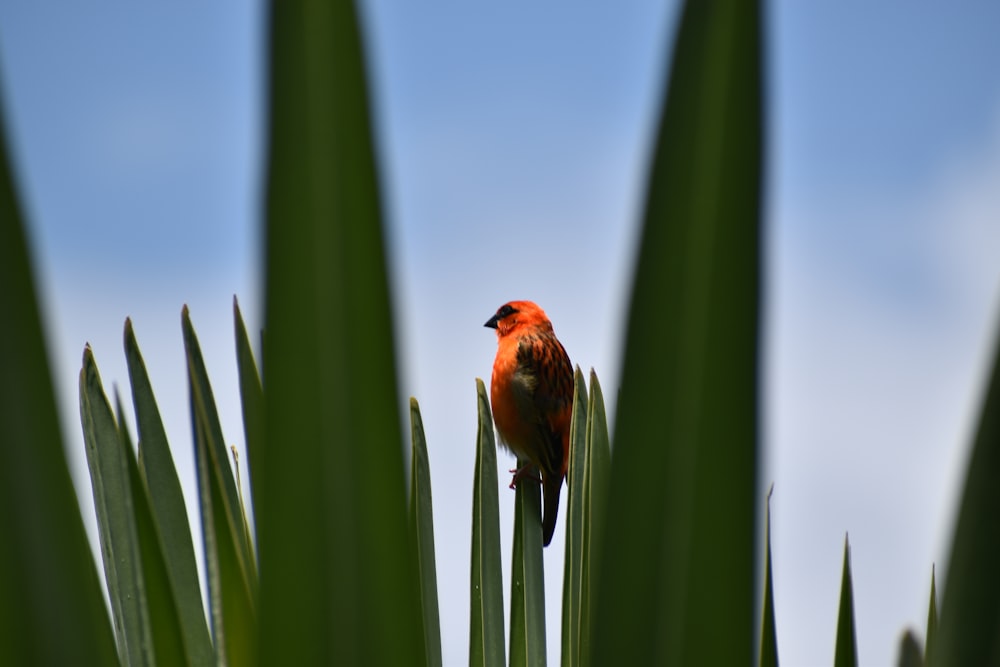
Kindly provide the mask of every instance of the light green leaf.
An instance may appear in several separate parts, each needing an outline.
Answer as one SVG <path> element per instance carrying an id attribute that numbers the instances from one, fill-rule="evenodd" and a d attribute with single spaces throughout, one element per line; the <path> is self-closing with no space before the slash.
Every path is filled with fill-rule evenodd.
<path id="1" fill-rule="evenodd" d="M 136 537 L 141 560 L 142 587 L 140 595 L 148 620 L 154 656 L 153 665 L 189 665 L 178 607 L 171 581 L 161 535 L 152 512 L 148 487 L 137 465 L 132 446 L 132 440 L 124 420 L 120 395 L 116 392 L 116 408 L 118 431 L 117 443 L 121 450 L 121 455 L 127 466 Z M 201 618 L 204 625 L 204 614 Z"/>
<path id="2" fill-rule="evenodd" d="M 120 656 L 129 665 L 154 665 L 153 640 L 147 611 L 140 550 L 135 519 L 135 509 L 125 448 L 120 443 L 118 425 L 107 400 L 90 346 L 85 347 L 79 381 L 81 417 L 105 571 Z"/>
<path id="3" fill-rule="evenodd" d="M 511 583 L 510 667 L 529 667 L 546 664 L 544 576 L 541 513 L 541 485 L 531 480 L 524 480 L 517 484 L 515 496 L 515 511 Z M 517 463 L 518 470 L 529 462 L 519 459 Z"/>
<path id="4" fill-rule="evenodd" d="M 434 545 L 433 514 L 430 470 L 425 436 L 417 399 L 410 397 L 411 436 L 412 451 L 411 462 L 411 478 L 409 512 L 411 536 L 415 543 L 420 579 L 420 592 L 423 614 L 425 647 L 428 667 L 439 667 L 442 663 L 441 641 Z"/>
<path id="5" fill-rule="evenodd" d="M 124 345 L 139 436 L 138 454 L 141 473 L 148 489 L 153 513 L 163 547 L 171 585 L 183 629 L 187 660 L 194 665 L 209 665 L 214 663 L 214 651 L 208 629 L 197 571 L 191 529 L 180 483 L 145 364 L 137 343 L 131 320 L 125 320 Z"/>
<path id="6" fill-rule="evenodd" d="M 502 667 L 506 664 L 504 646 L 503 591 L 501 566 L 499 510 L 496 450 L 492 417 L 484 383 L 477 377 L 478 423 L 476 450 L 476 463 L 473 488 L 472 556 L 471 566 L 470 667 Z"/>
<path id="7" fill-rule="evenodd" d="M 250 475 L 250 496 L 253 497 L 253 490 L 256 484 L 255 479 L 258 473 L 254 463 L 264 445 L 263 440 L 265 431 L 264 420 L 265 405 L 262 384 L 257 365 L 255 361 L 244 321 L 236 297 L 233 301 L 238 368 L 240 384 L 240 391 L 247 459 L 246 466 Z"/>
<path id="8" fill-rule="evenodd" d="M 586 449 L 587 455 L 584 479 L 585 511 L 583 558 L 582 562 L 581 619 L 581 643 L 580 654 L 584 665 L 590 665 L 591 649 L 595 628 L 596 605 L 599 564 L 605 529 L 604 525 L 611 474 L 610 441 L 603 393 L 596 372 L 591 368 L 586 434 Z"/>
<path id="9" fill-rule="evenodd" d="M 256 590 L 257 582 L 241 507 L 210 384 L 196 335 L 186 306 L 182 312 L 182 325 L 187 361 L 197 475 L 209 595 L 209 616 L 218 664 L 246 665 L 253 662 L 256 654 L 254 641 L 257 635 L 256 612 Z"/>
<path id="10" fill-rule="evenodd" d="M 566 544 L 564 558 L 561 663 L 564 667 L 575 667 L 582 664 L 581 641 L 587 638 L 587 631 L 582 627 L 584 611 L 582 607 L 585 529 L 587 519 L 585 485 L 588 454 L 587 445 L 587 391 L 582 372 L 577 365 L 574 375 L 574 394 L 570 433 L 570 454 L 567 476 Z"/>

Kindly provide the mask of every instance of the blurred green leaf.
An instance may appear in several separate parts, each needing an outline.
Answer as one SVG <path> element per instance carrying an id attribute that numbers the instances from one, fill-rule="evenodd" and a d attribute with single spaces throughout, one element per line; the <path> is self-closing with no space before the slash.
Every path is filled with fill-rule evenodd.
<path id="1" fill-rule="evenodd" d="M 686 2 L 680 21 L 650 177 L 629 315 L 614 444 L 613 466 L 594 635 L 594 664 L 749 664 L 754 660 L 756 555 L 755 530 L 757 438 L 762 143 L 760 10 L 756 1 Z"/>
<path id="2" fill-rule="evenodd" d="M 512 550 L 511 596 L 510 667 L 527 667 L 545 664 L 546 658 L 544 578 L 541 514 L 541 485 L 530 480 L 517 483 L 515 495 L 515 512 L 513 545 Z M 526 460 L 518 459 L 517 469 L 529 464 Z"/>
<path id="3" fill-rule="evenodd" d="M 897 663 L 898 667 L 924 667 L 924 661 L 920 645 L 913 631 L 908 629 L 904 633 L 900 640 L 899 655 Z"/>
<path id="4" fill-rule="evenodd" d="M 496 449 L 492 417 L 484 383 L 477 377 L 478 424 L 473 496 L 470 638 L 470 666 L 502 667 L 506 664 L 504 648 L 503 588 L 501 565 L 499 510 Z"/>
<path id="5" fill-rule="evenodd" d="M 411 535 L 415 543 L 420 579 L 420 594 L 423 614 L 425 647 L 428 667 L 436 667 L 442 664 L 441 642 L 434 543 L 432 495 L 429 461 L 423 426 L 417 399 L 410 397 L 411 436 L 412 451 L 411 462 L 411 477 L 409 511 Z"/>
<path id="6" fill-rule="evenodd" d="M 0 95 L 0 308 L 6 323 L 0 327 L 0 349 L 4 350 L 3 375 L 0 384 L 0 535 L 4 544 L 0 551 L 0 663 L 14 665 L 41 664 L 59 665 L 80 664 L 107 665 L 117 663 L 116 648 L 92 553 L 85 533 L 79 502 L 72 485 L 63 446 L 27 242 L 12 172 L 8 164 L 2 99 Z"/>
<path id="7" fill-rule="evenodd" d="M 425 655 L 416 561 L 407 531 L 403 438 L 399 419 L 394 343 L 378 184 L 362 44 L 355 7 L 349 0 L 321 3 L 286 0 L 270 3 L 270 72 L 266 250 L 266 295 L 263 375 L 266 383 L 265 440 L 255 497 L 261 572 L 261 663 L 266 664 L 355 664 L 396 665 L 422 663 Z"/>
<path id="8" fill-rule="evenodd" d="M 198 484 L 209 596 L 209 613 L 217 661 L 221 664 L 244 665 L 253 664 L 256 653 L 256 579 L 240 502 L 221 428 L 211 387 L 198 342 L 186 305 L 182 312 L 182 327 L 186 353 Z"/>
<path id="9" fill-rule="evenodd" d="M 765 538 L 765 551 L 762 626 L 760 644 L 760 667 L 777 667 L 779 663 L 778 656 L 774 611 L 772 563 L 770 531 L 770 502 L 773 489 L 773 483 L 768 492 L 766 501 Z"/>
<path id="10" fill-rule="evenodd" d="M 253 497 L 253 490 L 256 486 L 255 479 L 258 473 L 254 463 L 264 445 L 264 416 L 265 408 L 262 384 L 257 365 L 255 361 L 244 321 L 236 297 L 233 301 L 237 355 L 237 362 L 240 384 L 240 392 L 247 459 L 246 466 L 250 475 L 250 496 Z"/>
<path id="11" fill-rule="evenodd" d="M 574 394 L 570 433 L 570 454 L 567 476 L 566 544 L 564 555 L 561 662 L 564 667 L 574 667 L 582 664 L 581 643 L 587 632 L 581 627 L 583 614 L 582 602 L 584 549 L 586 516 L 585 503 L 585 474 L 587 458 L 587 391 L 582 372 L 577 365 L 574 375 Z"/>
<path id="12" fill-rule="evenodd" d="M 845 542 L 841 592 L 839 610 L 834 663 L 835 667 L 856 667 L 858 663 L 853 598 L 853 587 L 850 563 L 850 552 L 849 541 L 845 535 Z"/>
<path id="13" fill-rule="evenodd" d="M 1000 337 L 996 344 L 991 375 L 980 414 L 978 428 L 968 466 L 959 513 L 951 546 L 936 643 L 932 657 L 937 665 L 948 667 L 955 665 L 1000 665 L 1000 567 L 1000 531 L 997 527 L 997 518 L 1000 514 L 1000 389 Z"/>
<path id="14" fill-rule="evenodd" d="M 934 660 L 933 655 L 936 650 L 937 643 L 938 625 L 937 600 L 935 569 L 932 564 L 932 574 L 930 590 L 930 595 L 926 633 L 926 641 L 924 655 L 925 662 L 929 665 L 934 664 Z"/>
<path id="15" fill-rule="evenodd" d="M 214 663 L 214 651 L 208 629 L 198 576 L 191 530 L 181 486 L 144 361 L 138 346 L 131 321 L 127 319 L 125 324 L 124 345 L 139 436 L 138 454 L 141 473 L 148 488 L 153 512 L 163 546 L 165 562 L 183 630 L 187 659 L 192 665 L 209 665 Z"/>

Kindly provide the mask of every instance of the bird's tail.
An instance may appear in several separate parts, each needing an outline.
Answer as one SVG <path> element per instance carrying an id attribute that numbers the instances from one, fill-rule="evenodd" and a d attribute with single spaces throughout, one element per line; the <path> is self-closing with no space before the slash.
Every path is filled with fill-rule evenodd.
<path id="1" fill-rule="evenodd" d="M 544 506 L 543 519 L 543 536 L 544 546 L 548 546 L 550 543 L 554 534 L 559 506 L 559 501 L 563 479 L 563 475 L 551 474 L 543 474 L 543 502 Z"/>

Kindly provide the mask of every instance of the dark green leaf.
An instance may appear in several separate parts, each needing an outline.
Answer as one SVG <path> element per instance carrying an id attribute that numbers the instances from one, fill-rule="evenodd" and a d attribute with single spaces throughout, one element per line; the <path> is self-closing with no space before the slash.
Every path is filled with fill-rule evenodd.
<path id="1" fill-rule="evenodd" d="M 906 630 L 900 640 L 899 657 L 897 663 L 898 667 L 924 667 L 924 660 L 919 642 L 912 630 Z"/>
<path id="2" fill-rule="evenodd" d="M 196 564 L 191 529 L 180 483 L 147 371 L 130 320 L 125 321 L 124 345 L 139 436 L 139 454 L 140 470 L 148 488 L 152 507 L 165 555 L 165 560 L 184 635 L 184 641 L 188 661 L 194 665 L 209 665 L 214 663 L 214 651 L 207 625 Z"/>
<path id="3" fill-rule="evenodd" d="M 270 4 L 270 100 L 267 179 L 266 294 L 263 376 L 266 382 L 265 443 L 254 490 L 261 564 L 261 662 L 266 665 L 349 664 L 397 665 L 422 663 L 425 655 L 416 562 L 407 531 L 403 438 L 399 419 L 394 344 L 378 185 L 361 36 L 354 4 L 348 0 L 326 3 L 281 0 Z"/>
<path id="4" fill-rule="evenodd" d="M 850 549 L 848 540 L 845 535 L 844 560 L 843 564 L 842 583 L 839 610 L 834 663 L 835 667 L 856 667 L 858 663 L 853 598 L 853 587 L 850 563 Z"/>
<path id="5" fill-rule="evenodd" d="M 963 489 L 959 514 L 951 547 L 938 631 L 933 657 L 938 665 L 949 667 L 953 665 L 1000 665 L 1000 567 L 1000 531 L 997 527 L 997 519 L 1000 514 L 1000 389 L 1000 338 L 998 338 L 990 381 L 986 393 Z"/>
<path id="6" fill-rule="evenodd" d="M 926 664 L 930 665 L 935 664 L 933 656 L 937 645 L 938 623 L 936 583 L 935 569 L 932 564 L 932 576 L 930 590 L 930 595 L 926 633 L 926 640 L 924 656 Z"/>
<path id="7" fill-rule="evenodd" d="M 770 531 L 770 501 L 773 490 L 773 483 L 768 492 L 766 502 L 765 539 L 765 553 L 762 624 L 760 643 L 760 667 L 777 667 L 779 663 L 778 657 L 774 611 L 772 563 Z"/>
<path id="8" fill-rule="evenodd" d="M 411 397 L 410 404 L 412 456 L 411 461 L 411 478 L 409 512 L 411 537 L 414 541 L 418 561 L 427 663 L 428 667 L 438 667 L 442 664 L 441 642 L 434 545 L 431 481 L 428 456 L 422 420 L 417 400 Z"/>
<path id="9" fill-rule="evenodd" d="M 756 556 L 755 505 L 758 435 L 759 266 L 762 144 L 760 10 L 756 1 L 686 2 L 674 48 L 669 87 L 654 152 L 629 315 L 614 444 L 613 466 L 594 635 L 594 664 L 748 664 L 754 661 Z"/>
<path id="10" fill-rule="evenodd" d="M 94 560 L 85 533 L 79 503 L 71 482 L 62 442 L 51 377 L 23 220 L 15 189 L 15 178 L 8 164 L 2 99 L 0 99 L 0 309 L 5 323 L 0 328 L 0 348 L 4 353 L 0 398 L 0 529 L 3 545 L 0 549 L 0 663 L 15 665 L 115 664 L 118 658 Z"/>
<path id="11" fill-rule="evenodd" d="M 491 413 L 484 383 L 477 377 L 478 425 L 473 496 L 470 639 L 470 667 L 502 667 L 506 664 L 504 646 L 503 589 L 501 564 L 496 447 Z"/>

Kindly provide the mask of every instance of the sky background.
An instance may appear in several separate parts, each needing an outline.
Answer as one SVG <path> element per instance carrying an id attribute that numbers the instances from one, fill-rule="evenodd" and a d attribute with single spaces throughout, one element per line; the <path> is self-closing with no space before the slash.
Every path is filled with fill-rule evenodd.
<path id="1" fill-rule="evenodd" d="M 767 5 L 767 92 L 762 489 L 773 480 L 772 525 L 778 646 L 784 665 L 819 665 L 832 661 L 844 536 L 850 534 L 860 660 L 869 665 L 892 665 L 905 626 L 924 632 L 932 563 L 944 567 L 961 480 L 996 332 L 1000 274 L 1000 3 L 806 2 L 783 0 Z M 488 9 L 441 1 L 433 9 L 387 0 L 361 2 L 375 105 L 400 357 L 400 410 L 411 394 L 421 402 L 433 477 L 437 563 L 445 664 L 467 663 L 471 497 L 475 436 L 475 377 L 489 379 L 496 337 L 481 325 L 505 300 L 529 298 L 545 307 L 574 364 L 598 370 L 606 396 L 615 396 L 620 366 L 619 345 L 652 136 L 677 16 L 677 4 L 641 0 L 590 7 L 517 1 Z M 189 304 L 213 382 L 227 442 L 242 443 L 230 300 L 237 294 L 252 331 L 262 324 L 260 247 L 266 26 L 259 2 L 141 8 L 118 2 L 82 7 L 4 0 L 0 4 L 0 71 L 6 126 L 26 212 L 71 466 L 96 554 L 97 537 L 78 415 L 77 378 L 84 343 L 91 342 L 105 382 L 128 390 L 121 340 L 124 317 L 132 317 L 172 442 L 193 521 L 198 524 L 180 321 L 181 305 Z M 546 556 L 550 660 L 557 664 L 563 534 L 562 523 Z M 513 497 L 500 478 L 504 560 L 509 560 Z"/>

